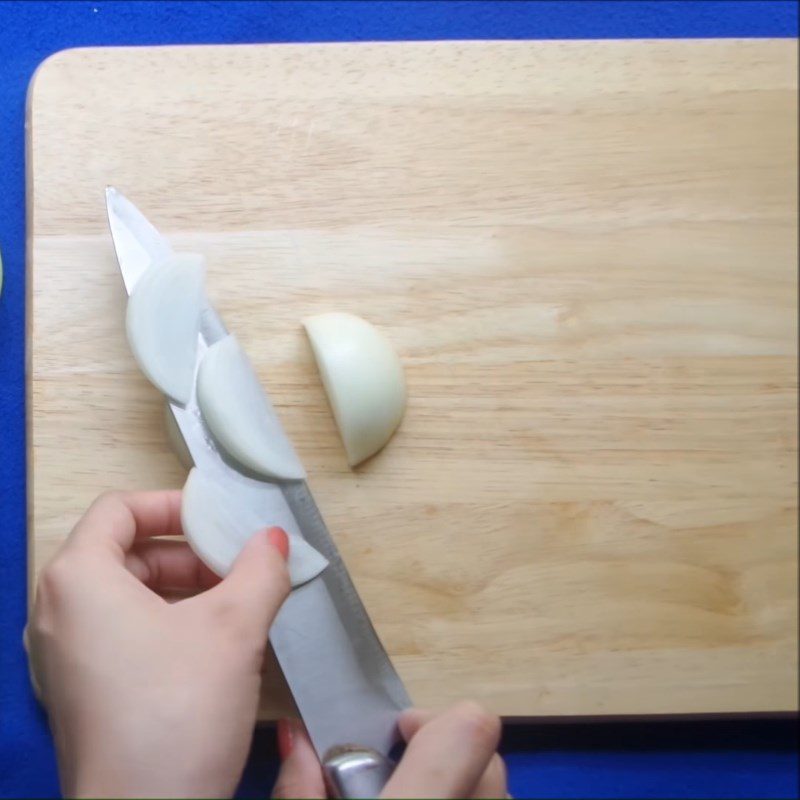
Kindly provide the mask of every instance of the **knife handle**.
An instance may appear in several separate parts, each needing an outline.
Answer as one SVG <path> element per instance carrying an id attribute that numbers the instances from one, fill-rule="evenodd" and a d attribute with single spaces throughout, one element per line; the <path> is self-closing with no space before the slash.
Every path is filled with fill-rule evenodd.
<path id="1" fill-rule="evenodd" d="M 367 798 L 378 798 L 396 766 L 392 760 L 372 749 L 356 747 L 342 747 L 334 749 L 326 758 L 323 765 L 325 775 L 332 795 L 339 800 L 359 800 Z"/>

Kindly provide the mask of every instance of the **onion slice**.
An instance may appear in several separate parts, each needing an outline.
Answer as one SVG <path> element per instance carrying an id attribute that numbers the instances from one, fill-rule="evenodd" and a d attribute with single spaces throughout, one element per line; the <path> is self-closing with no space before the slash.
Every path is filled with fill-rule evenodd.
<path id="1" fill-rule="evenodd" d="M 129 343 L 138 365 L 150 381 L 167 396 L 180 403 L 186 404 L 191 396 L 194 376 L 200 317 L 204 301 L 204 285 L 205 269 L 202 257 L 195 254 L 179 254 L 164 262 L 152 265 L 135 285 L 127 306 L 126 326 Z"/>
<path id="2" fill-rule="evenodd" d="M 194 467 L 190 472 L 183 490 L 181 513 L 183 530 L 189 544 L 201 560 L 218 575 L 223 576 L 228 573 L 239 553 L 251 536 L 267 527 L 278 526 L 286 530 L 289 540 L 289 553 L 288 566 L 292 587 L 298 586 L 316 577 L 328 564 L 328 560 L 302 538 L 296 521 L 278 485 L 259 482 L 242 476 L 212 472 Z"/>
<path id="3" fill-rule="evenodd" d="M 316 315 L 303 321 L 350 465 L 355 466 L 374 454 L 388 442 L 402 419 L 406 401 L 406 386 L 402 365 L 397 354 L 385 336 L 365 320 L 352 314 L 335 312 Z"/>
<path id="4" fill-rule="evenodd" d="M 303 480 L 307 476 L 290 442 L 283 431 L 275 411 L 263 390 L 250 361 L 234 336 L 229 335 L 211 345 L 202 358 L 197 379 L 197 400 L 204 419 L 212 433 L 224 450 L 238 462 L 258 474 L 266 477 L 288 480 Z"/>

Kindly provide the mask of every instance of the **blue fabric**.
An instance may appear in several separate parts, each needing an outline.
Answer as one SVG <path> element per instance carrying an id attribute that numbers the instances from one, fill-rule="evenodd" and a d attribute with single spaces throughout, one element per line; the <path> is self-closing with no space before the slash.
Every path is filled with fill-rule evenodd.
<path id="1" fill-rule="evenodd" d="M 31 697 L 20 639 L 25 617 L 24 238 L 23 122 L 26 86 L 34 69 L 46 56 L 60 49 L 82 45 L 276 42 L 488 38 L 784 37 L 798 37 L 798 11 L 794 0 L 762 0 L 758 2 L 377 2 L 97 2 L 0 2 L 0 240 L 6 279 L 0 299 L 0 544 L 0 797 L 58 795 L 58 787 L 52 748 L 44 717 Z M 519 797 L 798 797 L 795 722 L 724 722 L 712 723 L 659 723 L 627 725 L 566 725 L 511 728 L 503 745 L 509 763 L 511 792 Z M 267 796 L 275 765 L 271 731 L 259 731 L 240 792 L 243 797 Z"/>

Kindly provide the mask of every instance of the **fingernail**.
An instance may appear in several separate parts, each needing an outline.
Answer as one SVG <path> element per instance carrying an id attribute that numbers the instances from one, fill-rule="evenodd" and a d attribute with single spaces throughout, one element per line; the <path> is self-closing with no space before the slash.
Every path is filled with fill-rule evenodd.
<path id="1" fill-rule="evenodd" d="M 289 541 L 286 533 L 281 527 L 270 527 L 267 532 L 267 536 L 269 543 L 279 551 L 284 559 L 284 560 L 288 559 L 289 551 Z"/>
<path id="2" fill-rule="evenodd" d="M 277 740 L 279 753 L 281 760 L 285 760 L 291 753 L 293 746 L 293 729 L 291 719 L 284 718 L 277 721 Z"/>

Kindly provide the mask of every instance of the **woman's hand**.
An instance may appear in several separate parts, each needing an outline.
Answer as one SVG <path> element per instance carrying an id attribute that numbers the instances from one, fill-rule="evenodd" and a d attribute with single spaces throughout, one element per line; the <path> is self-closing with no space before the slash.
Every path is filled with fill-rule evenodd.
<path id="1" fill-rule="evenodd" d="M 180 492 L 113 493 L 100 496 L 76 526 L 59 552 L 41 572 L 33 611 L 26 634 L 33 684 L 47 709 L 56 745 L 63 791 L 67 796 L 166 797 L 231 796 L 240 778 L 255 725 L 263 659 L 269 627 L 289 591 L 287 535 L 278 527 L 254 536 L 222 582 L 199 561 L 185 542 L 153 540 L 155 536 L 180 535 Z M 173 603 L 163 599 L 164 594 L 194 595 Z"/>
<path id="2" fill-rule="evenodd" d="M 387 798 L 504 798 L 508 797 L 505 766 L 497 751 L 501 728 L 499 719 L 472 702 L 462 702 L 440 714 L 413 709 L 406 711 L 399 720 L 400 733 L 408 744 L 405 752 L 381 796 Z M 277 728 L 282 764 L 273 794 L 275 798 L 327 798 L 321 767 L 304 727 L 298 720 L 282 720 Z"/>

